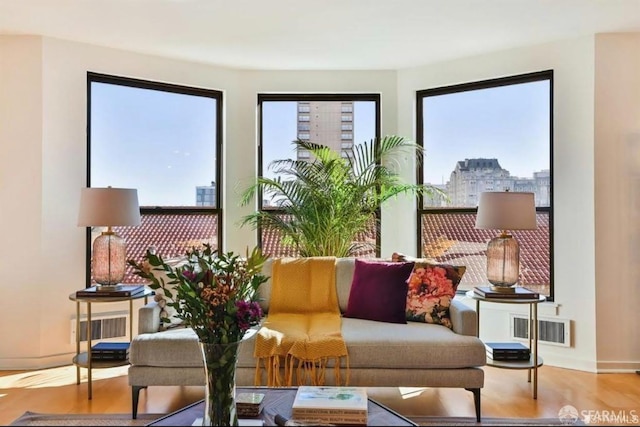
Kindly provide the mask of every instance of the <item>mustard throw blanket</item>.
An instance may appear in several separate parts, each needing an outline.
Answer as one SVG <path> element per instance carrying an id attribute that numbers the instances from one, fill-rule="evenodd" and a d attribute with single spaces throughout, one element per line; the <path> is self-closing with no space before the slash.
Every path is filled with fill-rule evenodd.
<path id="1" fill-rule="evenodd" d="M 325 381 L 325 373 L 329 362 L 333 361 L 335 380 L 335 385 L 346 385 L 348 381 L 348 357 L 346 345 L 341 334 L 341 318 L 335 283 L 335 257 L 313 257 L 307 258 L 276 259 L 273 263 L 271 296 L 268 315 L 256 337 L 254 356 L 257 360 L 255 380 L 256 385 L 261 385 L 263 368 L 266 372 L 268 386 L 323 385 Z M 346 370 L 345 378 L 342 382 L 340 367 L 341 358 L 345 359 Z"/>

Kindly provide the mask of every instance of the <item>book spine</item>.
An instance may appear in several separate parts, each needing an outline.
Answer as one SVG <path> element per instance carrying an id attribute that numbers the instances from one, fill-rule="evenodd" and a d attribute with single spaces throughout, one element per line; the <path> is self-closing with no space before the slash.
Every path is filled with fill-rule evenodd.
<path id="1" fill-rule="evenodd" d="M 76 291 L 76 297 L 131 297 L 131 292 L 129 291 Z"/>
<path id="2" fill-rule="evenodd" d="M 334 414 L 336 415 L 308 414 L 304 414 L 300 415 L 293 412 L 293 419 L 297 421 L 307 422 L 312 423 L 322 423 L 345 424 L 360 424 L 367 425 L 367 416 L 365 415 L 351 416 Z"/>
<path id="3" fill-rule="evenodd" d="M 112 350 L 91 350 L 91 356 L 101 355 L 108 356 L 108 355 L 125 356 L 130 353 L 128 351 Z"/>
<path id="4" fill-rule="evenodd" d="M 128 359 L 128 355 L 107 355 L 93 354 L 93 352 L 91 356 L 92 360 L 126 360 Z"/>
<path id="5" fill-rule="evenodd" d="M 357 417 L 361 417 L 367 414 L 366 410 L 335 409 L 313 408 L 297 408 L 292 410 L 293 415 L 326 416 L 330 416 L 337 415 L 342 416 Z"/>

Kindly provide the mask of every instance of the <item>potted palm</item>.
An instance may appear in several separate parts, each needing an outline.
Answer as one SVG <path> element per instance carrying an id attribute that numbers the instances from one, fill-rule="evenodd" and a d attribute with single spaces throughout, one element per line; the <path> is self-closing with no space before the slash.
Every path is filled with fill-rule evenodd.
<path id="1" fill-rule="evenodd" d="M 319 144 L 301 140 L 293 141 L 296 149 L 309 150 L 312 161 L 289 159 L 275 160 L 270 166 L 277 178 L 261 177 L 242 193 L 242 205 L 250 203 L 256 195 L 271 196 L 276 204 L 276 209 L 256 211 L 242 218 L 242 224 L 276 230 L 282 238 L 283 243 L 293 246 L 302 257 L 333 256 L 340 257 L 353 256 L 369 243 L 356 241 L 357 234 L 365 232 L 377 218 L 376 213 L 384 202 L 400 194 L 420 194 L 430 196 L 439 190 L 431 186 L 404 183 L 396 170 L 391 166 L 400 155 L 407 154 L 414 156 L 420 161 L 422 156 L 422 147 L 400 136 L 386 136 L 378 140 L 357 144 L 343 157 L 341 153 Z"/>

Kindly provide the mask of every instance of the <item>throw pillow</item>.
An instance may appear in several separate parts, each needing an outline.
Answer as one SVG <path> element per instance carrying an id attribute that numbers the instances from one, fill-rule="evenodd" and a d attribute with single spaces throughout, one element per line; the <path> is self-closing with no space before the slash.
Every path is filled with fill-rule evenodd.
<path id="1" fill-rule="evenodd" d="M 356 259 L 354 271 L 347 308 L 343 317 L 364 319 L 392 323 L 406 323 L 406 316 L 405 312 L 407 291 L 407 279 L 413 269 L 414 263 L 400 263 L 375 261 L 367 261 Z"/>
<path id="2" fill-rule="evenodd" d="M 416 261 L 414 268 L 408 280 L 408 291 L 406 301 L 406 320 L 437 324 L 452 328 L 449 312 L 449 308 L 466 268 L 465 266 L 455 266 L 447 264 L 441 264 L 424 261 Z"/>
<path id="3" fill-rule="evenodd" d="M 174 301 L 166 296 L 163 289 L 160 288 L 153 291 L 155 292 L 154 299 L 160 308 L 160 331 L 166 330 L 178 326 L 182 323 L 182 319 L 178 318 L 176 309 L 167 304 Z M 176 297 L 176 289 L 177 284 L 169 284 L 170 280 L 164 271 L 154 271 L 154 273 L 159 280 L 163 279 L 165 283 L 165 287 L 171 292 L 174 298 Z M 174 268 L 187 264 L 187 258 L 185 257 L 165 260 L 167 264 Z"/>

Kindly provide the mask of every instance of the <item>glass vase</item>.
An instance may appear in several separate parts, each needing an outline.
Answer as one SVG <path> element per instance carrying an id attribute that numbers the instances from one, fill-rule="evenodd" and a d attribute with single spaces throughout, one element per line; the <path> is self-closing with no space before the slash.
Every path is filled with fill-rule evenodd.
<path id="1" fill-rule="evenodd" d="M 227 344 L 212 344 L 200 342 L 200 347 L 202 352 L 206 376 L 205 399 L 205 409 L 202 426 L 238 426 L 235 398 L 235 377 L 237 357 L 240 341 Z"/>

